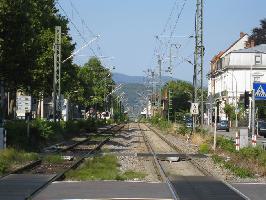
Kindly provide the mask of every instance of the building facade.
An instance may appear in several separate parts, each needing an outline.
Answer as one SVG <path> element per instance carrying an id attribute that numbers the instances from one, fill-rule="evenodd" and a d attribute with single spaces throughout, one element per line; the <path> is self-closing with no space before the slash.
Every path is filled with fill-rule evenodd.
<path id="1" fill-rule="evenodd" d="M 226 103 L 231 104 L 235 106 L 244 98 L 245 91 L 251 91 L 252 89 L 253 82 L 266 82 L 266 44 L 255 46 L 254 42 L 248 40 L 248 35 L 241 33 L 239 39 L 225 51 L 221 52 L 212 59 L 211 64 L 211 69 L 208 75 L 208 91 L 210 102 L 218 104 L 218 108 L 219 114 L 220 119 L 227 119 L 223 109 Z"/>

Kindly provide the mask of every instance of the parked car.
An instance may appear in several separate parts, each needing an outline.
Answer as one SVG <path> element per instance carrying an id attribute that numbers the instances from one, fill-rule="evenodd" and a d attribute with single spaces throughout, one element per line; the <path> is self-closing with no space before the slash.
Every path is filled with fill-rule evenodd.
<path id="1" fill-rule="evenodd" d="M 264 121 L 258 121 L 258 135 L 263 136 L 264 136 L 265 139 L 266 137 L 266 122 Z"/>
<path id="2" fill-rule="evenodd" d="M 192 118 L 187 118 L 185 122 L 185 126 L 188 128 L 192 128 L 193 124 Z"/>
<path id="3" fill-rule="evenodd" d="M 229 132 L 229 125 L 227 120 L 221 120 L 221 121 L 217 123 L 217 130 L 226 130 L 224 131 Z"/>

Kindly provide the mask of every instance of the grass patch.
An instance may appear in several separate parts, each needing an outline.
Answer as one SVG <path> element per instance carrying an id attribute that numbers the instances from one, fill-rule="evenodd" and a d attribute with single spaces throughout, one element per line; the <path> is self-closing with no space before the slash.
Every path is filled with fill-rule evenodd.
<path id="1" fill-rule="evenodd" d="M 39 159 L 38 154 L 34 153 L 30 153 L 22 151 L 19 151 L 12 148 L 9 149 L 1 150 L 0 151 L 0 175 L 2 175 L 8 172 L 15 165 L 21 165 L 26 163 L 30 161 L 33 161 Z"/>
<path id="2" fill-rule="evenodd" d="M 133 170 L 129 170 L 125 172 L 122 174 L 122 180 L 126 180 L 139 179 L 143 179 L 146 175 L 145 173 L 132 171 Z"/>
<path id="3" fill-rule="evenodd" d="M 137 178 L 141 178 L 146 175 L 141 173 L 132 171 L 127 171 L 123 173 L 119 170 L 119 166 L 117 157 L 113 155 L 105 155 L 100 157 L 96 157 L 89 159 L 79 168 L 78 169 L 69 171 L 66 175 L 66 179 L 75 180 L 80 180 L 84 181 L 85 180 L 124 180 Z"/>
<path id="4" fill-rule="evenodd" d="M 226 161 L 221 157 L 215 154 L 211 156 L 213 157 L 212 158 L 214 162 L 214 163 L 219 164 L 219 165 L 224 167 L 232 172 L 237 176 L 241 178 L 246 178 L 253 177 L 253 173 L 250 170 L 243 167 L 240 167 L 235 164 L 231 161 Z"/>
<path id="5" fill-rule="evenodd" d="M 43 158 L 44 162 L 51 164 L 61 164 L 65 161 L 64 160 L 61 155 L 48 155 Z"/>
<path id="6" fill-rule="evenodd" d="M 89 138 L 93 141 L 102 141 L 106 139 L 112 135 L 94 135 Z"/>

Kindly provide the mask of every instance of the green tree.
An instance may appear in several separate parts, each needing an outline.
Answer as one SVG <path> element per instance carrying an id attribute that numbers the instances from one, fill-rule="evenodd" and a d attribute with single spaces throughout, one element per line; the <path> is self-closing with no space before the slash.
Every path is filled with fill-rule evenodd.
<path id="1" fill-rule="evenodd" d="M 253 29 L 252 34 L 250 37 L 250 39 L 254 40 L 256 45 L 262 44 L 266 44 L 266 18 L 261 20 L 260 21 L 260 27 L 257 27 Z"/>
<path id="2" fill-rule="evenodd" d="M 78 77 L 78 89 L 76 94 L 77 100 L 76 98 L 77 103 L 84 105 L 87 107 L 90 106 L 97 106 L 98 109 L 103 109 L 104 99 L 105 96 L 111 92 L 111 87 L 114 83 L 112 79 L 111 74 L 109 70 L 102 66 L 101 62 L 96 58 L 92 58 L 86 63 L 85 63 L 83 67 L 79 68 Z"/>
<path id="3" fill-rule="evenodd" d="M 226 115 L 229 119 L 229 122 L 232 118 L 233 119 L 235 112 L 235 107 L 233 105 L 229 104 L 225 104 L 224 111 Z"/>
<path id="4" fill-rule="evenodd" d="M 11 92 L 12 105 L 14 105 L 16 91 L 19 90 L 30 93 L 34 97 L 38 98 L 51 96 L 52 92 L 53 78 L 53 54 L 54 32 L 55 26 L 62 26 L 62 60 L 71 55 L 75 47 L 72 43 L 72 39 L 69 35 L 68 20 L 61 16 L 55 6 L 55 0 L 44 0 L 40 1 L 30 0 L 20 0 L 16 1 L 4 0 L 0 0 L 0 79 L 3 79 L 6 84 L 6 90 Z M 68 95 L 75 85 L 75 77 L 77 80 L 77 70 L 70 59 L 62 65 L 61 83 L 62 87 L 62 93 Z"/>
<path id="5" fill-rule="evenodd" d="M 174 112 L 187 112 L 189 111 L 192 99 L 193 91 L 193 86 L 191 83 L 184 81 L 179 80 L 175 81 L 171 81 L 166 85 L 165 89 L 169 90 L 170 88 L 173 92 L 173 108 Z"/>

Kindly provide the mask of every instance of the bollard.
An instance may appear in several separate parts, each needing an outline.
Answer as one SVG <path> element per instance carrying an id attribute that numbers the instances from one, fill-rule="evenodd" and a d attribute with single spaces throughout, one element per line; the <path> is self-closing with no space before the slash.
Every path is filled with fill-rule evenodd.
<path id="1" fill-rule="evenodd" d="M 252 135 L 252 146 L 255 147 L 256 147 L 256 143 L 258 143 L 256 141 L 257 137 L 254 133 L 254 135 Z"/>
<path id="2" fill-rule="evenodd" d="M 236 136 L 235 141 L 236 151 L 239 151 L 240 147 L 240 138 L 239 133 L 240 132 L 236 131 Z"/>

